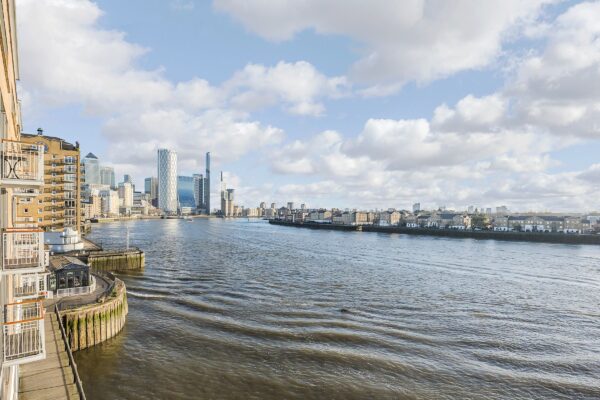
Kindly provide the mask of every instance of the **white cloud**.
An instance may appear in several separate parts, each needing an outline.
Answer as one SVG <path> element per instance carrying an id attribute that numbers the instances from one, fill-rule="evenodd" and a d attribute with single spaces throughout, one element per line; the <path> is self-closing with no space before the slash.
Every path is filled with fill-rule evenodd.
<path id="1" fill-rule="evenodd" d="M 501 49 L 502 42 L 511 37 L 511 33 L 536 17 L 544 1 L 509 0 L 469 1 L 422 0 L 400 1 L 377 0 L 366 3 L 360 0 L 326 1 L 311 0 L 299 2 L 290 0 L 276 2 L 261 0 L 216 0 L 214 4 L 217 9 L 230 14 L 249 30 L 267 39 L 275 41 L 289 40 L 298 32 L 311 29 L 320 34 L 349 36 L 362 45 L 361 57 L 350 70 L 352 81 L 371 86 L 363 93 L 367 95 L 379 95 L 397 91 L 401 85 L 409 81 L 425 82 L 450 75 L 460 71 L 485 67 L 495 60 Z"/>
<path id="2" fill-rule="evenodd" d="M 600 137 L 600 42 L 597 37 L 600 33 L 600 2 L 576 4 L 558 17 L 545 32 L 547 44 L 542 52 L 526 58 L 518 65 L 514 82 L 508 82 L 504 95 L 514 98 L 515 119 L 519 122 L 540 126 L 552 134 L 586 137 Z"/>
<path id="3" fill-rule="evenodd" d="M 325 108 L 317 99 L 328 97 L 339 97 L 343 95 L 347 85 L 345 77 L 338 77 L 328 78 L 316 70 L 310 63 L 303 61 L 293 63 L 279 62 L 276 66 L 269 68 L 255 64 L 249 64 L 242 70 L 238 72 L 224 85 L 231 94 L 231 102 L 234 107 L 251 111 L 256 108 L 279 103 L 284 103 L 284 109 L 293 114 L 318 116 L 324 114 Z"/>
<path id="4" fill-rule="evenodd" d="M 325 76 L 307 61 L 280 62 L 272 66 L 248 64 L 219 86 L 197 77 L 181 83 L 168 80 L 161 68 L 150 70 L 139 67 L 140 59 L 150 50 L 127 40 L 125 33 L 103 29 L 98 25 L 103 11 L 92 1 L 18 0 L 22 95 L 26 112 L 36 112 L 30 106 L 84 105 L 85 111 L 106 121 L 102 131 L 108 141 L 107 159 L 135 174 L 153 170 L 157 146 L 177 149 L 182 167 L 199 170 L 200 150 L 211 149 L 216 163 L 234 161 L 255 150 L 283 142 L 283 130 L 251 118 L 252 112 L 272 106 L 301 117 L 326 115 L 325 103 L 347 95 L 358 86 L 366 96 L 396 93 L 406 81 L 426 82 L 467 69 L 481 68 L 496 60 L 503 42 L 526 20 L 536 18 L 540 2 L 459 2 L 450 6 L 448 2 L 423 1 L 403 2 L 401 7 L 387 1 L 369 2 L 369 19 L 364 16 L 364 2 L 350 1 L 344 3 L 307 1 L 299 3 L 220 0 L 215 5 L 240 19 L 249 29 L 272 40 L 286 40 L 302 30 L 313 29 L 321 34 L 342 34 L 356 39 L 363 47 L 362 57 L 349 71 L 349 78 Z M 572 7 L 554 21 L 543 22 L 525 32 L 529 37 L 544 38 L 544 47 L 517 59 L 503 88 L 486 96 L 467 95 L 456 103 L 437 106 L 431 119 L 368 119 L 360 133 L 353 138 L 328 128 L 312 137 L 285 143 L 267 156 L 272 170 L 279 174 L 305 175 L 299 181 L 275 188 L 269 184 L 246 186 L 240 179 L 235 182 L 241 197 L 260 198 L 267 191 L 299 201 L 309 199 L 312 203 L 338 201 L 327 205 L 370 206 L 402 206 L 419 200 L 430 205 L 462 206 L 504 203 L 524 209 L 536 207 L 571 209 L 594 207 L 600 183 L 597 164 L 579 172 L 549 173 L 550 168 L 558 165 L 550 153 L 575 142 L 600 136 L 600 29 L 600 3 L 583 3 Z"/>
<path id="5" fill-rule="evenodd" d="M 32 113 L 72 104 L 82 105 L 87 113 L 106 121 L 102 132 L 108 140 L 107 162 L 132 166 L 134 162 L 139 162 L 152 171 L 157 147 L 170 147 L 178 150 L 182 166 L 199 158 L 200 148 L 212 151 L 215 162 L 236 160 L 251 151 L 280 142 L 285 134 L 281 129 L 252 120 L 247 112 L 280 103 L 286 112 L 301 115 L 321 115 L 326 111 L 321 99 L 343 96 L 346 89 L 346 81 L 340 77 L 329 78 L 321 74 L 309 63 L 302 61 L 291 63 L 280 62 L 272 68 L 250 63 L 221 86 L 213 86 L 206 80 L 196 77 L 188 81 L 174 82 L 166 78 L 161 68 L 148 70 L 138 66 L 140 58 L 151 50 L 129 42 L 123 32 L 103 29 L 98 23 L 104 12 L 92 1 L 43 0 L 18 0 L 18 15 L 22 89 L 25 112 Z M 185 7 L 189 2 L 172 2 L 172 6 Z M 126 163 L 122 161 L 124 153 L 130 158 Z"/>
<path id="6" fill-rule="evenodd" d="M 435 109 L 432 124 L 436 129 L 447 131 L 456 131 L 460 132 L 465 131 L 493 131 L 497 123 L 504 117 L 507 110 L 506 100 L 497 94 L 492 95 L 479 98 L 469 95 L 460 100 L 453 110 L 444 104 Z"/>

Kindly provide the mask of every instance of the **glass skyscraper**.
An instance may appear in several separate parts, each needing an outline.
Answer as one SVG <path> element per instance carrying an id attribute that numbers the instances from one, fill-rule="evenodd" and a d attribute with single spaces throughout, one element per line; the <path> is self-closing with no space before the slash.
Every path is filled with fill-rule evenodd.
<path id="1" fill-rule="evenodd" d="M 165 213 L 177 213 L 177 156 L 176 152 L 168 149 L 159 149 L 158 152 L 157 164 L 158 182 L 158 208 L 162 209 Z"/>
<path id="2" fill-rule="evenodd" d="M 111 189 L 115 189 L 116 187 L 115 175 L 114 168 L 112 167 L 101 167 L 100 170 L 100 183 L 104 185 L 109 185 Z"/>
<path id="3" fill-rule="evenodd" d="M 98 158 L 94 154 L 90 152 L 86 156 L 82 161 L 85 169 L 84 175 L 84 179 L 86 184 L 101 184 L 100 171 L 100 167 Z"/>
<path id="4" fill-rule="evenodd" d="M 186 176 L 177 176 L 177 192 L 179 207 L 187 207 L 196 208 L 196 203 L 194 183 L 195 181 L 194 177 Z"/>

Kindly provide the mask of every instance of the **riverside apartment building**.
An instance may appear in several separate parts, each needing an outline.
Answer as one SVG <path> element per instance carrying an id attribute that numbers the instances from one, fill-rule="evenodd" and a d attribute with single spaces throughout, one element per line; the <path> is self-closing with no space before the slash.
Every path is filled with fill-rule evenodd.
<path id="1" fill-rule="evenodd" d="M 22 198 L 17 207 L 17 223 L 24 224 L 33 222 L 46 231 L 61 231 L 68 226 L 81 233 L 82 225 L 82 210 L 81 191 L 82 171 L 80 161 L 80 150 L 78 145 L 74 145 L 60 138 L 43 135 L 42 129 L 38 129 L 38 134 L 22 134 L 20 139 L 24 142 L 37 145 L 44 149 L 44 190 L 38 196 Z"/>
<path id="2" fill-rule="evenodd" d="M 19 380 L 19 369 L 22 364 L 46 358 L 43 299 L 47 254 L 44 250 L 43 232 L 37 225 L 37 219 L 25 226 L 17 224 L 15 211 L 21 199 L 35 197 L 43 192 L 44 178 L 44 148 L 24 141 L 21 137 L 21 116 L 16 81 L 19 77 L 19 68 L 16 33 L 15 0 L 0 0 L 0 185 L 0 308 L 2 312 L 2 324 L 0 346 L 0 398 L 4 400 L 14 400 L 18 398 Z"/>

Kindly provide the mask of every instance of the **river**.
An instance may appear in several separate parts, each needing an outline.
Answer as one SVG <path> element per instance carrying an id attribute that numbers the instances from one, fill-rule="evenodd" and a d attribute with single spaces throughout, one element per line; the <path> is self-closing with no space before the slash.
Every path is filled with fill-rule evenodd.
<path id="1" fill-rule="evenodd" d="M 131 243 L 146 251 L 146 268 L 142 273 L 118 275 L 127 285 L 130 314 L 122 334 L 104 344 L 75 354 L 88 399 L 498 399 L 600 398 L 600 249 L 596 246 L 547 244 L 313 230 L 270 225 L 263 221 L 199 219 L 189 222 L 182 220 L 148 220 L 94 225 L 90 238 L 108 247 L 123 247 L 129 226 Z"/>

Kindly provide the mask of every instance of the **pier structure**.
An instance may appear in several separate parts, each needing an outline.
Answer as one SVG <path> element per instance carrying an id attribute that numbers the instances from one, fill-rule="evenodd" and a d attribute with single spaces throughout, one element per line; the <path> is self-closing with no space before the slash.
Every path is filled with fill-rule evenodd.
<path id="1" fill-rule="evenodd" d="M 19 378 L 19 399 L 24 400 L 85 400 L 85 396 L 81 382 L 79 378 L 76 366 L 60 325 L 60 321 L 56 312 L 48 311 L 44 318 L 45 338 L 46 358 L 36 362 L 25 364 L 20 368 Z"/>

